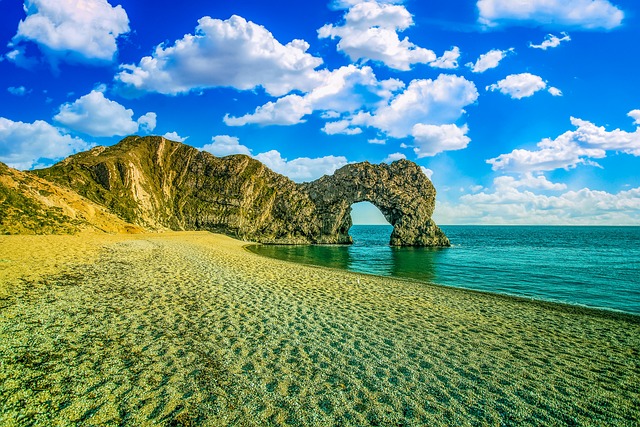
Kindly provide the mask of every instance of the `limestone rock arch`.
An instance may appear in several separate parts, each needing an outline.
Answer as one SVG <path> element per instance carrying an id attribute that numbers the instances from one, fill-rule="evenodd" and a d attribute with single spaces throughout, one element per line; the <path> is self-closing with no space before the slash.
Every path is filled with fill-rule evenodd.
<path id="1" fill-rule="evenodd" d="M 393 246 L 450 246 L 449 240 L 431 218 L 434 210 L 436 192 L 432 183 L 415 163 L 405 160 L 400 160 L 389 164 L 373 165 L 367 162 L 347 165 L 340 169 L 330 176 L 325 176 L 313 182 L 302 185 L 315 205 L 320 235 L 314 239 L 317 243 L 334 244 L 348 244 L 353 242 L 348 232 L 352 224 L 351 215 L 351 204 L 367 200 L 378 208 L 393 227 L 389 244 Z"/>

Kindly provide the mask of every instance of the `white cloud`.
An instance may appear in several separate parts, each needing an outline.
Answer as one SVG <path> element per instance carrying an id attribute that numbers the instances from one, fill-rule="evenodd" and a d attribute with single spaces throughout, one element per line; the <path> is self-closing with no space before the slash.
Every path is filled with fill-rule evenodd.
<path id="1" fill-rule="evenodd" d="M 538 91 L 546 88 L 547 84 L 539 76 L 528 73 L 523 73 L 519 74 L 512 74 L 494 84 L 486 87 L 486 90 L 491 91 L 495 91 L 497 90 L 504 94 L 509 96 L 514 99 L 519 99 L 531 96 Z"/>
<path id="2" fill-rule="evenodd" d="M 8 45 L 15 48 L 9 52 L 2 57 L 0 57 L 0 62 L 5 58 L 14 63 L 16 66 L 27 69 L 30 69 L 40 62 L 37 58 L 33 57 L 28 57 L 24 46 L 17 46 L 10 44 Z"/>
<path id="3" fill-rule="evenodd" d="M 628 114 L 628 116 L 634 119 L 634 124 L 639 125 L 640 125 L 640 110 L 638 109 L 637 109 L 630 111 Z"/>
<path id="4" fill-rule="evenodd" d="M 320 178 L 321 176 L 331 174 L 341 167 L 347 164 L 347 159 L 342 156 L 328 156 L 317 158 L 297 158 L 289 161 L 281 156 L 277 150 L 272 150 L 267 152 L 256 155 L 255 158 L 274 171 L 288 177 L 297 182 L 311 181 Z"/>
<path id="5" fill-rule="evenodd" d="M 547 35 L 542 43 L 538 45 L 531 43 L 530 42 L 529 47 L 539 49 L 546 50 L 549 48 L 554 48 L 560 45 L 561 42 L 567 42 L 571 40 L 570 36 L 565 32 L 560 33 L 564 37 L 560 38 L 552 34 Z"/>
<path id="6" fill-rule="evenodd" d="M 624 17 L 624 12 L 606 0 L 532 0 L 524 1 L 502 0 L 478 0 L 477 5 L 479 12 L 479 23 L 489 27 L 494 27 L 509 23 L 525 23 L 537 26 L 556 27 L 571 27 L 590 30 L 607 29 L 612 29 L 620 26 Z"/>
<path id="7" fill-rule="evenodd" d="M 133 111 L 112 100 L 107 99 L 102 92 L 94 90 L 88 94 L 81 97 L 72 103 L 66 103 L 60 106 L 59 113 L 53 118 L 58 122 L 72 129 L 92 136 L 101 137 L 120 135 L 127 135 L 135 133 L 139 130 L 154 130 L 156 123 L 156 114 L 150 112 L 140 117 L 137 121 L 133 121 Z"/>
<path id="8" fill-rule="evenodd" d="M 393 96 L 393 92 L 403 87 L 403 83 L 395 79 L 378 81 L 372 69 L 368 66 L 360 68 L 350 65 L 328 72 L 319 73 L 322 77 L 317 86 L 310 92 L 302 96 L 293 94 L 283 97 L 259 107 L 252 113 L 239 117 L 225 116 L 224 121 L 228 126 L 241 126 L 247 124 L 276 125 L 291 125 L 303 122 L 305 116 L 317 110 L 329 112 L 323 118 L 336 117 L 342 113 L 355 111 L 367 107 L 372 107 L 386 101 Z"/>
<path id="9" fill-rule="evenodd" d="M 27 90 L 24 86 L 14 87 L 12 86 L 7 88 L 7 91 L 11 94 L 17 96 L 23 96 L 29 93 L 30 91 L 31 90 Z"/>
<path id="10" fill-rule="evenodd" d="M 347 159 L 342 156 L 328 156 L 317 158 L 297 158 L 292 160 L 288 160 L 281 155 L 277 150 L 272 150 L 254 155 L 252 155 L 251 150 L 247 146 L 240 144 L 238 137 L 226 135 L 220 135 L 212 137 L 212 143 L 202 147 L 201 150 L 206 151 L 216 156 L 221 157 L 236 154 L 244 154 L 252 157 L 261 162 L 272 170 L 288 177 L 297 182 L 314 180 L 325 174 L 331 174 L 337 169 L 347 164 Z"/>
<path id="11" fill-rule="evenodd" d="M 141 116 L 137 121 L 139 126 L 139 130 L 146 132 L 150 132 L 154 130 L 156 126 L 157 115 L 153 112 L 149 112 Z"/>
<path id="12" fill-rule="evenodd" d="M 374 138 L 372 139 L 368 139 L 368 143 L 371 144 L 380 145 L 384 145 L 386 144 L 386 140 L 384 139 Z"/>
<path id="13" fill-rule="evenodd" d="M 599 127 L 590 122 L 571 117 L 571 122 L 577 129 L 573 131 L 567 131 L 555 139 L 545 138 L 537 144 L 538 150 L 517 149 L 509 153 L 487 160 L 494 170 L 510 170 L 523 172 L 538 171 L 548 171 L 562 168 L 567 169 L 575 168 L 579 164 L 597 165 L 592 159 L 606 158 L 607 151 L 617 151 L 636 156 L 640 156 L 640 127 L 633 132 L 628 132 L 617 129 L 608 132 L 604 127 Z"/>
<path id="14" fill-rule="evenodd" d="M 552 96 L 563 96 L 563 94 L 561 90 L 555 87 L 550 87 L 549 86 L 548 91 Z"/>
<path id="15" fill-rule="evenodd" d="M 177 132 L 173 131 L 172 132 L 168 132 L 163 135 L 163 137 L 172 141 L 183 142 L 190 137 L 181 137 Z"/>
<path id="16" fill-rule="evenodd" d="M 74 61 L 91 62 L 95 61 L 108 62 L 112 61 L 117 51 L 116 39 L 121 35 L 129 31 L 129 20 L 125 11 L 120 5 L 113 7 L 105 0 L 84 0 L 80 3 L 76 0 L 25 0 L 26 18 L 19 23 L 17 33 L 12 40 L 11 46 L 16 47 L 13 56 L 17 64 L 24 55 L 24 49 L 20 44 L 26 41 L 35 42 L 54 64 L 61 59 L 68 59 Z"/>
<path id="17" fill-rule="evenodd" d="M 347 54 L 352 61 L 367 60 L 378 61 L 391 68 L 405 71 L 411 69 L 411 65 L 418 63 L 428 63 L 437 59 L 433 51 L 415 45 L 406 37 L 400 41 L 398 33 L 413 25 L 413 20 L 411 15 L 403 5 L 385 4 L 375 1 L 369 1 L 352 4 L 344 18 L 344 25 L 338 26 L 327 24 L 318 30 L 318 38 L 339 38 L 337 49 Z"/>
<path id="18" fill-rule="evenodd" d="M 402 153 L 397 152 L 395 153 L 390 154 L 382 161 L 385 163 L 391 163 L 398 160 L 406 159 L 406 155 L 405 155 Z"/>
<path id="19" fill-rule="evenodd" d="M 401 4 L 405 0 L 334 0 L 330 5 L 332 9 L 336 10 L 347 9 L 358 4 L 368 2 L 374 1 L 380 4 Z"/>
<path id="20" fill-rule="evenodd" d="M 501 176 L 494 179 L 494 185 L 498 191 L 508 191 L 515 188 L 526 188 L 544 190 L 548 190 L 561 191 L 567 189 L 566 184 L 560 183 L 554 183 L 550 181 L 543 175 L 534 175 L 529 172 L 525 173 L 518 179 L 511 176 Z"/>
<path id="21" fill-rule="evenodd" d="M 420 168 L 425 175 L 430 179 L 432 178 L 434 171 L 423 166 L 420 166 Z"/>
<path id="22" fill-rule="evenodd" d="M 578 191 L 568 191 L 558 195 L 550 196 L 507 186 L 496 187 L 493 192 L 482 192 L 475 194 L 467 194 L 461 197 L 458 203 L 439 203 L 435 212 L 434 219 L 440 223 L 449 224 L 465 223 L 510 224 L 532 224 L 601 225 L 605 224 L 622 225 L 640 224 L 640 188 L 612 193 L 584 188 Z"/>
<path id="23" fill-rule="evenodd" d="M 456 45 L 450 50 L 444 52 L 442 56 L 438 58 L 434 61 L 429 64 L 430 66 L 435 68 L 450 69 L 454 69 L 458 68 L 458 60 L 460 56 L 460 50 Z"/>
<path id="24" fill-rule="evenodd" d="M 43 121 L 38 120 L 33 123 L 15 122 L 0 116 L 0 160 L 12 167 L 19 169 L 29 169 L 35 166 L 40 159 L 58 160 L 72 154 L 89 149 L 91 145 L 81 139 L 65 134 L 60 130 Z"/>
<path id="25" fill-rule="evenodd" d="M 454 124 L 434 125 L 428 125 L 417 123 L 412 130 L 415 144 L 414 151 L 418 158 L 433 156 L 441 152 L 446 151 L 458 150 L 466 148 L 471 139 L 465 135 L 468 131 L 468 126 L 466 125 L 459 127 Z"/>
<path id="26" fill-rule="evenodd" d="M 470 62 L 465 65 L 475 73 L 481 73 L 489 69 L 496 68 L 499 64 L 507 55 L 509 53 L 514 51 L 514 47 L 506 50 L 493 49 L 486 53 L 479 56 L 475 63 Z"/>
<path id="27" fill-rule="evenodd" d="M 411 135 L 416 124 L 430 124 L 439 125 L 449 123 L 458 119 L 465 112 L 464 107 L 476 101 L 478 94 L 475 84 L 459 76 L 441 74 L 436 80 L 413 80 L 406 89 L 395 97 L 387 104 L 380 107 L 373 113 L 361 113 L 353 118 L 353 125 L 366 125 L 374 127 L 383 131 L 388 135 L 395 138 L 401 138 Z"/>
<path id="28" fill-rule="evenodd" d="M 239 138 L 227 135 L 220 135 L 212 137 L 212 143 L 206 145 L 201 148 L 201 150 L 206 151 L 216 156 L 221 157 L 236 154 L 240 154 L 251 155 L 251 150 L 247 147 L 239 143 Z"/>
<path id="29" fill-rule="evenodd" d="M 271 101 L 261 106 L 257 107 L 253 113 L 238 117 L 233 117 L 226 114 L 223 120 L 227 126 L 243 126 L 247 124 L 276 125 L 291 125 L 304 122 L 303 117 L 313 112 L 306 98 L 298 95 L 288 95 L 278 99 L 274 102 Z"/>
<path id="30" fill-rule="evenodd" d="M 194 34 L 188 34 L 170 46 L 158 45 L 153 55 L 142 58 L 138 65 L 122 65 L 123 71 L 116 76 L 116 80 L 121 83 L 123 92 L 156 92 L 173 95 L 214 87 L 232 87 L 246 91 L 262 85 L 270 95 L 281 96 L 295 89 L 306 92 L 317 86 L 320 75 L 314 69 L 322 64 L 322 59 L 308 54 L 309 43 L 297 39 L 283 45 L 264 27 L 235 15 L 225 21 L 204 17 L 199 20 Z"/>
<path id="31" fill-rule="evenodd" d="M 351 125 L 350 121 L 346 120 L 339 120 L 341 121 L 330 122 L 326 123 L 322 130 L 325 133 L 329 135 L 340 134 L 350 135 L 354 135 L 362 133 L 362 129 L 356 127 L 356 128 L 349 126 Z"/>

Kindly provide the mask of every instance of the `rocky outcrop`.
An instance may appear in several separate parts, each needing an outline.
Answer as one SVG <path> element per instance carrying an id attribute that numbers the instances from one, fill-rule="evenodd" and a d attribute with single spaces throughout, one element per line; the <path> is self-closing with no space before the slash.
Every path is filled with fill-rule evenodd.
<path id="1" fill-rule="evenodd" d="M 111 147 L 100 147 L 72 156 L 48 169 L 32 171 L 37 175 L 73 190 L 96 203 L 104 206 L 124 220 L 152 230 L 206 230 L 225 233 L 244 240 L 278 244 L 331 243 L 352 243 L 349 235 L 351 203 L 367 200 L 378 206 L 394 228 L 390 244 L 395 245 L 448 246 L 448 240 L 431 219 L 435 201 L 435 188 L 416 164 L 405 160 L 388 165 L 351 164 L 312 183 L 298 184 L 272 171 L 256 160 L 244 155 L 236 155 L 219 158 L 186 145 L 159 137 L 140 137 L 132 136 Z"/>
<path id="2" fill-rule="evenodd" d="M 340 169 L 330 176 L 325 176 L 316 181 L 302 185 L 316 206 L 316 215 L 320 223 L 321 234 L 317 241 L 324 243 L 351 243 L 352 239 L 347 233 L 352 224 L 351 217 L 351 205 L 356 202 L 367 201 L 375 205 L 394 228 L 389 243 L 394 246 L 449 246 L 449 240 L 431 219 L 434 210 L 436 191 L 432 183 L 415 163 L 405 160 L 400 160 L 389 164 L 373 165 L 367 162 L 347 165 Z"/>

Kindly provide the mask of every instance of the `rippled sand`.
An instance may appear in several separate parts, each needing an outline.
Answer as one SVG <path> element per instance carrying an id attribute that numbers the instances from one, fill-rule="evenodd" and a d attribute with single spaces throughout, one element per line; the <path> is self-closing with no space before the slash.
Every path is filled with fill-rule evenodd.
<path id="1" fill-rule="evenodd" d="M 637 426 L 640 418 L 640 317 L 610 314 L 293 264 L 260 257 L 242 249 L 243 242 L 203 232 L 126 236 L 0 236 L 0 426 L 130 425 L 205 426 L 319 425 L 443 426 L 500 425 L 595 425 Z"/>

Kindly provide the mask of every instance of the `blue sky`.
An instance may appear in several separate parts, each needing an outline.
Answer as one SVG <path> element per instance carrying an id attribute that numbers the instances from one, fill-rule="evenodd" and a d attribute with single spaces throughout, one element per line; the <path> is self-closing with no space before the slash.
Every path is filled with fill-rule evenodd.
<path id="1" fill-rule="evenodd" d="M 640 45 L 640 9 L 636 0 L 532 0 L 364 1 L 358 0 L 193 2 L 90 0 L 0 0 L 0 160 L 21 170 L 42 167 L 96 145 L 112 145 L 128 134 L 159 134 L 220 155 L 246 153 L 299 182 L 315 179 L 351 161 L 389 162 L 402 157 L 419 163 L 439 190 L 435 218 L 440 224 L 640 224 Z M 358 210 L 356 221 L 369 223 L 371 210 Z"/>

